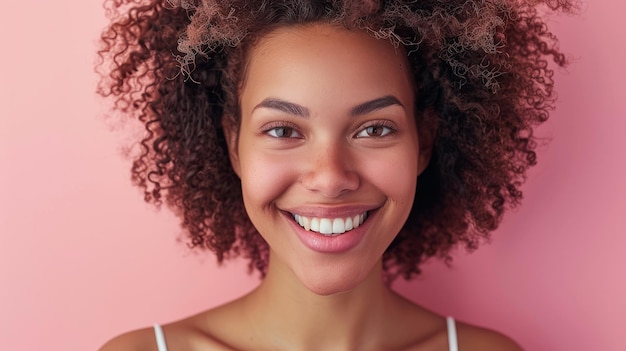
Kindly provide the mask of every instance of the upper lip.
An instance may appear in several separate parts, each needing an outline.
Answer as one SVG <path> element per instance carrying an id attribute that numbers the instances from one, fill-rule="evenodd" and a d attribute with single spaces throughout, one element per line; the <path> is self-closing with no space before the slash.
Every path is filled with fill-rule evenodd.
<path id="1" fill-rule="evenodd" d="M 284 209 L 282 210 L 291 214 L 296 214 L 307 217 L 328 218 L 347 217 L 354 216 L 366 212 L 374 210 L 380 207 L 380 205 L 349 205 L 335 206 L 313 205 L 307 205 L 303 206 L 299 206 Z"/>

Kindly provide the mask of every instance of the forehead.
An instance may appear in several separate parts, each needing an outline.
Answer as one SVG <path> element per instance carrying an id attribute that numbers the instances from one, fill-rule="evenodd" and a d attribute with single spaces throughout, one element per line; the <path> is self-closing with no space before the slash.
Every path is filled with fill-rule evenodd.
<path id="1" fill-rule="evenodd" d="M 278 28 L 260 38 L 248 52 L 246 73 L 242 86 L 242 95 L 248 91 L 257 92 L 260 88 L 270 94 L 289 95 L 296 89 L 308 89 L 307 93 L 332 97 L 338 95 L 348 98 L 360 99 L 392 94 L 403 95 L 407 99 L 412 98 L 413 84 L 406 54 L 404 48 L 394 46 L 390 40 L 375 38 L 364 30 L 349 30 L 328 24 L 312 24 Z"/>

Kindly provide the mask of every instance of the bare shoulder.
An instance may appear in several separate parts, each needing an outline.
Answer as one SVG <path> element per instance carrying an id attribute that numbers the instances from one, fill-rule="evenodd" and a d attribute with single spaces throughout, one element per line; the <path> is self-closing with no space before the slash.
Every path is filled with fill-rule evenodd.
<path id="1" fill-rule="evenodd" d="M 209 351 L 231 351 L 233 350 L 205 330 L 197 325 L 198 316 L 192 316 L 192 317 L 162 326 L 166 346 L 169 351 L 175 351 L 179 350 L 192 351 L 198 350 Z M 156 351 L 158 350 L 154 328 L 145 328 L 126 333 L 116 337 L 107 342 L 99 351 Z"/>
<path id="2" fill-rule="evenodd" d="M 464 350 L 477 350 L 510 351 L 521 351 L 522 349 L 517 343 L 507 336 L 501 333 L 489 329 L 458 322 L 456 324 L 457 328 L 458 344 Z"/>
<path id="3" fill-rule="evenodd" d="M 146 328 L 138 330 L 132 331 L 118 336 L 110 340 L 99 349 L 99 351 L 156 351 L 157 347 L 154 332 L 152 328 Z"/>

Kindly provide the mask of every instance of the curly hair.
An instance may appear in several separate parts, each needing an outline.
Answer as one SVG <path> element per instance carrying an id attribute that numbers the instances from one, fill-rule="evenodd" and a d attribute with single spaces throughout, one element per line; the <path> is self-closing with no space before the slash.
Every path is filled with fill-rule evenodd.
<path id="1" fill-rule="evenodd" d="M 554 105 L 553 72 L 548 63 L 550 59 L 562 67 L 567 60 L 559 50 L 557 41 L 540 15 L 544 9 L 568 12 L 575 10 L 575 3 L 565 0 L 423 0 L 419 1 L 293 0 L 264 1 L 238 0 L 109 0 L 105 6 L 111 22 L 101 35 L 99 95 L 113 98 L 116 109 L 129 118 L 137 119 L 145 125 L 146 134 L 139 142 L 142 151 L 133 159 L 132 181 L 143 189 L 146 201 L 160 205 L 164 201 L 180 216 L 191 246 L 207 248 L 215 252 L 219 262 L 231 257 L 242 256 L 250 260 L 250 267 L 264 274 L 268 263 L 268 247 L 248 218 L 243 205 L 240 181 L 230 165 L 222 122 L 239 124 L 238 90 L 244 77 L 247 51 L 263 35 L 278 27 L 320 22 L 367 31 L 377 38 L 385 38 L 406 49 L 416 88 L 417 126 L 436 125 L 433 157 L 420 178 L 409 218 L 384 255 L 384 267 L 388 274 L 408 279 L 420 273 L 420 263 L 432 256 L 449 257 L 450 249 L 460 244 L 472 250 L 498 226 L 505 210 L 518 205 L 523 196 L 520 188 L 529 167 L 536 164 L 534 128 L 546 120 Z M 435 113 L 436 121 L 424 119 L 426 109 Z"/>

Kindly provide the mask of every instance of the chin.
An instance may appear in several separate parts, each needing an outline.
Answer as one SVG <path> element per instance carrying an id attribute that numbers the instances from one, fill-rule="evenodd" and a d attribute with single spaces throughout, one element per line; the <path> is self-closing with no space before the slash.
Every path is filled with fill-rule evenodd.
<path id="1" fill-rule="evenodd" d="M 315 272 L 307 272 L 303 274 L 297 274 L 300 281 L 308 290 L 317 295 L 322 296 L 329 296 L 349 292 L 355 290 L 364 283 L 372 272 L 357 270 L 347 270 L 342 272 L 338 269 L 331 266 L 329 270 L 319 270 Z"/>
<path id="2" fill-rule="evenodd" d="M 322 296 L 330 296 L 334 295 L 348 292 L 354 290 L 359 284 L 345 284 L 345 282 L 340 282 L 339 284 L 335 284 L 327 282 L 323 282 L 320 284 L 306 286 L 311 292 L 317 295 Z"/>

